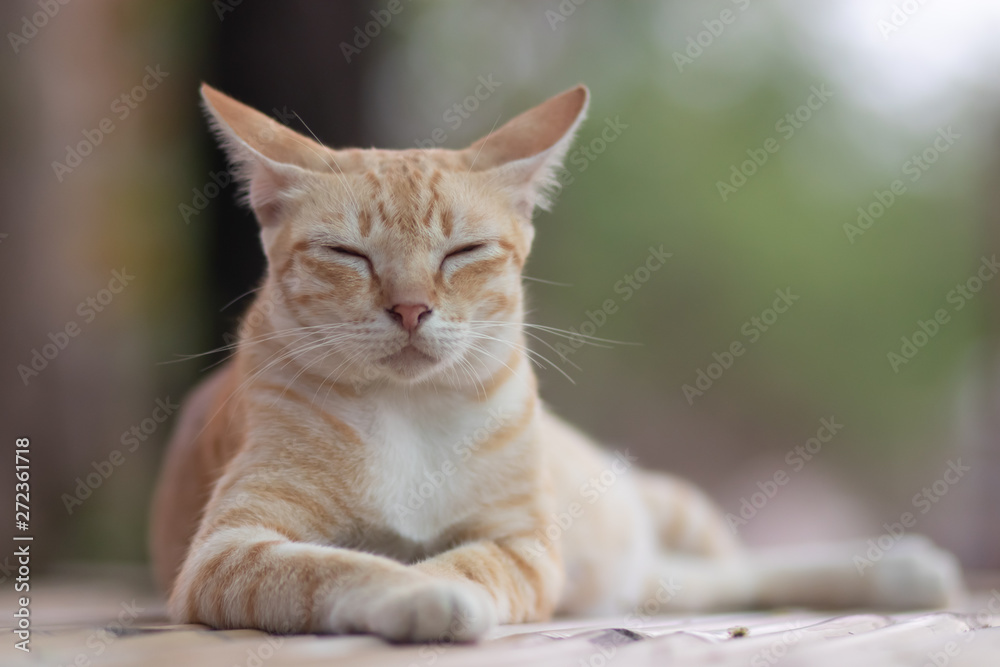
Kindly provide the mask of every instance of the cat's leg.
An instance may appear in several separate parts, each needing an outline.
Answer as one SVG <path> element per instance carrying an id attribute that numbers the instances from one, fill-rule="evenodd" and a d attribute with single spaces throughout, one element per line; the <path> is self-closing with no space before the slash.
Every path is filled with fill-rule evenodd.
<path id="1" fill-rule="evenodd" d="M 665 554 L 657 561 L 647 594 L 660 601 L 665 611 L 711 611 L 750 607 L 806 606 L 826 609 L 867 608 L 894 610 L 941 608 L 961 602 L 964 592 L 959 568 L 953 556 L 936 548 L 924 538 L 915 536 L 902 540 L 876 562 L 859 566 L 858 556 L 863 558 L 868 543 L 847 543 L 777 548 L 764 551 L 751 551 L 737 558 L 707 558 Z"/>
<path id="2" fill-rule="evenodd" d="M 328 545 L 350 541 L 361 521 L 355 515 L 363 503 L 350 496 L 350 488 L 337 486 L 326 475 L 316 474 L 317 455 L 294 451 L 283 454 L 262 447 L 247 448 L 217 485 L 173 587 L 168 607 L 174 621 L 204 623 L 217 628 L 258 628 L 274 632 L 373 633 L 394 641 L 416 641 L 446 638 L 457 642 L 478 638 L 500 619 L 494 600 L 481 585 L 436 577 L 391 558 Z"/>
<path id="3" fill-rule="evenodd" d="M 832 608 L 857 607 L 861 606 L 884 609 L 913 609 L 946 607 L 960 602 L 964 595 L 960 566 L 953 555 L 936 547 L 922 535 L 903 536 L 888 549 L 870 558 L 870 544 L 866 541 L 778 548 L 755 552 L 750 556 L 757 581 L 758 602 L 764 606 L 805 605 Z"/>
<path id="4" fill-rule="evenodd" d="M 373 633 L 391 640 L 431 640 L 446 636 L 458 642 L 478 638 L 497 621 L 494 603 L 480 587 L 434 578 L 391 559 L 362 552 L 289 540 L 284 529 L 280 532 L 256 524 L 240 527 L 222 528 L 196 543 L 178 578 L 169 605 L 172 617 L 179 622 L 200 622 L 219 628 L 260 628 L 274 632 Z"/>
<path id="5" fill-rule="evenodd" d="M 555 554 L 539 558 L 534 554 L 528 538 L 480 542 L 464 545 L 412 566 L 363 552 L 292 541 L 281 533 L 259 526 L 221 529 L 197 545 L 182 570 L 170 601 L 171 617 L 180 622 L 201 622 L 219 628 L 257 627 L 277 632 L 372 633 L 394 641 L 423 641 L 440 639 L 466 641 L 478 638 L 498 622 L 524 622 L 549 618 L 563 583 L 561 569 Z"/>
<path id="6" fill-rule="evenodd" d="M 758 594 L 757 578 L 753 560 L 726 523 L 723 514 L 706 494 L 690 482 L 670 475 L 637 470 L 635 476 L 637 490 L 649 515 L 657 549 L 647 582 L 645 596 L 635 608 L 640 610 L 649 606 L 654 599 L 655 607 L 664 611 L 704 611 L 743 608 L 755 605 Z"/>
<path id="7" fill-rule="evenodd" d="M 475 584 L 488 592 L 496 605 L 497 617 L 501 623 L 518 623 L 544 621 L 551 617 L 563 588 L 564 576 L 561 559 L 555 547 L 539 550 L 538 540 L 528 535 L 467 543 L 412 566 L 421 572 L 443 581 Z"/>
<path id="8" fill-rule="evenodd" d="M 636 480 L 656 530 L 660 551 L 649 576 L 645 600 L 656 598 L 666 610 L 707 611 L 745 607 L 810 606 L 825 608 L 871 607 L 889 609 L 914 609 L 946 606 L 961 598 L 963 589 L 959 567 L 953 557 L 919 536 L 903 537 L 887 550 L 869 559 L 870 543 L 866 542 L 750 550 L 743 549 L 720 513 L 704 494 L 682 480 L 643 472 Z"/>
<path id="9" fill-rule="evenodd" d="M 626 450 L 610 453 L 596 446 L 578 431 L 549 413 L 542 413 L 542 426 L 556 489 L 556 511 L 543 533 L 562 548 L 568 580 L 558 608 L 559 613 L 571 615 L 606 615 L 629 610 L 670 588 L 662 563 L 667 554 L 684 554 L 692 561 L 712 566 L 704 585 L 689 585 L 687 597 L 702 589 L 708 597 L 699 604 L 720 604 L 731 599 L 736 585 L 714 585 L 720 578 L 717 561 L 724 561 L 731 570 L 742 563 L 739 543 L 719 512 L 704 493 L 688 482 L 666 475 L 650 473 L 635 465 L 637 459 Z M 733 575 L 733 582 L 740 583 L 745 577 Z M 690 580 L 697 574 L 693 571 L 685 577 Z"/>
<path id="10" fill-rule="evenodd" d="M 712 558 L 735 558 L 743 553 L 742 545 L 734 532 L 726 522 L 724 515 L 707 494 L 690 482 L 674 476 L 637 469 L 634 473 L 636 486 L 643 503 L 649 513 L 658 546 L 662 552 Z"/>
<path id="11" fill-rule="evenodd" d="M 175 584 L 168 606 L 175 622 L 198 622 L 221 628 L 258 628 L 278 632 L 371 633 L 396 641 L 452 640 L 465 641 L 476 639 L 497 623 L 543 620 L 550 615 L 563 585 L 562 560 L 557 546 L 540 544 L 533 536 L 542 526 L 545 494 L 539 491 L 519 495 L 503 511 L 491 505 L 491 520 L 470 521 L 478 532 L 454 536 L 460 546 L 412 566 L 386 557 L 327 545 L 349 540 L 359 521 L 350 519 L 350 509 L 342 502 L 348 491 L 322 486 L 328 478 L 295 468 L 293 460 L 285 460 L 280 474 L 274 470 L 274 457 L 265 452 L 244 453 L 258 463 L 234 467 L 220 480 Z"/>

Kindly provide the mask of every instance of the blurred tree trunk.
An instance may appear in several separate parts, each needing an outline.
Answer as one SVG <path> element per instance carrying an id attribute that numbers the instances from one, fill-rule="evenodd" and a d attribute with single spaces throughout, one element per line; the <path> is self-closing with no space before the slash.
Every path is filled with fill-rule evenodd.
<path id="1" fill-rule="evenodd" d="M 184 235 L 160 236 L 175 223 L 166 194 L 179 172 L 183 147 L 173 140 L 177 125 L 173 102 L 183 78 L 183 68 L 172 66 L 180 47 L 162 48 L 160 21 L 177 17 L 171 10 L 151 12 L 150 3 L 98 0 L 84 4 L 55 4 L 55 14 L 46 15 L 35 1 L 4 4 L 5 24 L 25 38 L 3 61 L 12 63 L 7 81 L 15 93 L 5 96 L 4 212 L 3 269 L 2 309 L 7 321 L 4 332 L 2 398 L 3 447 L 13 464 L 13 437 L 31 438 L 30 531 L 33 537 L 33 571 L 50 559 L 103 549 L 130 558 L 123 529 L 136 528 L 138 502 L 115 505 L 117 491 L 128 488 L 140 494 L 148 484 L 145 449 L 132 452 L 120 467 L 107 468 L 107 459 L 131 425 L 149 416 L 159 389 L 153 364 L 160 338 L 155 322 L 146 319 L 154 302 L 166 312 L 158 319 L 185 323 L 171 299 L 186 278 L 177 272 L 159 273 L 163 255 L 188 255 Z M 133 108 L 120 100 L 143 83 L 147 65 L 167 71 L 164 79 L 152 78 Z M 0 497 L 12 504 L 14 475 L 2 475 Z M 13 531 L 13 511 L 2 513 L 4 534 Z M 117 293 L 107 289 L 116 273 L 135 276 L 115 283 Z"/>
<path id="2" fill-rule="evenodd" d="M 220 345 L 219 335 L 245 303 L 220 313 L 221 305 L 253 286 L 262 274 L 256 226 L 248 212 L 236 208 L 231 185 L 194 219 L 184 220 L 180 211 L 224 164 L 200 114 L 197 85 L 202 79 L 273 115 L 273 109 L 298 113 L 327 143 L 361 143 L 361 89 L 364 69 L 377 47 L 349 65 L 338 47 L 367 16 L 366 3 L 169 3 L 96 0 L 65 4 L 16 52 L 0 59 L 0 73 L 6 92 L 0 128 L 0 190 L 4 203 L 0 227 L 0 310 L 5 317 L 0 348 L 0 421 L 7 466 L 13 466 L 14 438 L 31 437 L 31 529 L 35 569 L 49 560 L 84 558 L 135 560 L 144 555 L 148 500 L 171 418 L 129 452 L 122 436 L 151 416 L 157 401 L 178 403 L 205 363 L 157 365 L 179 353 L 197 352 Z M 72 322 L 80 329 L 37 376 L 24 381 L 17 370 Z M 60 179 L 51 166 L 98 127 L 103 118 L 114 124 L 78 165 Z M 78 306 L 107 286 L 113 273 L 124 271 L 135 279 L 90 321 Z M 127 115 L 112 105 L 147 76 L 147 66 L 168 73 Z M 0 6 L 0 18 L 15 31 L 40 10 L 36 1 L 22 0 Z M 0 475 L 0 497 L 13 504 L 13 474 Z M 105 479 L 99 475 L 116 449 L 125 457 Z M 14 532 L 13 510 L 0 518 L 3 535 Z M 80 483 L 96 473 L 101 479 L 94 489 Z M 0 581 L 7 565 L 0 554 Z M 82 501 L 67 508 L 67 497 Z"/>
<path id="3" fill-rule="evenodd" d="M 222 17 L 210 50 L 207 82 L 232 96 L 303 133 L 315 132 L 323 144 L 334 146 L 360 146 L 366 143 L 362 104 L 365 71 L 372 61 L 379 44 L 348 62 L 341 50 L 341 42 L 352 43 L 354 26 L 362 26 L 372 18 L 368 13 L 375 3 L 365 2 L 324 3 L 313 0 L 294 0 L 277 3 L 243 3 Z M 232 195 L 214 200 L 209 267 L 214 311 L 213 340 L 219 340 L 224 331 L 232 331 L 235 319 L 250 301 L 249 296 L 221 312 L 221 308 L 257 285 L 264 273 L 264 258 L 260 246 L 257 226 L 249 211 L 237 205 Z M 226 168 L 224 155 L 208 132 L 203 134 L 213 173 Z M 295 113 L 309 126 L 304 126 Z"/>
<path id="4" fill-rule="evenodd" d="M 1000 569 L 1000 443 L 1000 279 L 995 278 L 986 284 L 984 292 L 985 331 L 980 372 L 982 390 L 977 397 L 977 427 L 974 431 L 977 457 L 973 462 L 976 485 L 976 513 L 963 522 L 965 530 L 976 538 L 973 547 L 966 556 L 966 563 L 979 568 Z M 984 256 L 1000 255 L 1000 141 L 994 149 L 993 167 L 988 173 L 984 211 Z M 1000 126 L 995 134 L 1000 138 Z"/>
<path id="5" fill-rule="evenodd" d="M 974 569 L 1000 569 L 1000 518 L 997 513 L 1000 509 L 1000 278 L 985 282 L 982 292 L 983 334 L 981 346 L 970 360 L 968 375 L 958 402 L 958 445 L 963 464 L 972 467 L 967 476 L 954 491 L 961 500 L 937 527 L 946 545 L 957 552 L 965 566 Z M 980 256 L 988 258 L 1000 254 L 1000 142 L 997 143 L 992 162 L 993 166 L 985 173 L 982 213 L 984 224 Z M 1000 137 L 1000 126 L 995 136 Z"/>

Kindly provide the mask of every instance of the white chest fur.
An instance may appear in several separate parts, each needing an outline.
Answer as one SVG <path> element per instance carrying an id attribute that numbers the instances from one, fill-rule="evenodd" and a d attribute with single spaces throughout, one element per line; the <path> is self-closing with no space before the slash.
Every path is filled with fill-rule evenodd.
<path id="1" fill-rule="evenodd" d="M 450 528 L 481 511 L 512 488 L 504 478 L 516 460 L 515 451 L 490 451 L 490 442 L 502 431 L 521 419 L 525 403 L 514 395 L 522 392 L 501 391 L 490 402 L 453 401 L 436 396 L 416 397 L 411 396 L 387 397 L 376 407 L 366 439 L 370 502 L 377 508 L 386 528 L 414 542 L 429 545 Z"/>

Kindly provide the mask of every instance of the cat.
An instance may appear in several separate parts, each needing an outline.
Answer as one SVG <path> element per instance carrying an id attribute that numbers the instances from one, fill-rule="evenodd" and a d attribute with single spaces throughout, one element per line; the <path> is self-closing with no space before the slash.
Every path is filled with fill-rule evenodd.
<path id="1" fill-rule="evenodd" d="M 586 113 L 590 91 L 579 85 L 520 115 L 464 149 L 332 150 L 204 84 L 203 103 L 257 218 L 269 269 L 243 322 L 234 355 L 188 397 L 170 444 L 154 501 L 151 548 L 157 579 L 168 593 L 172 620 L 285 633 L 370 633 L 393 641 L 478 640 L 496 624 L 542 621 L 556 614 L 622 613 L 653 606 L 660 611 L 704 611 L 766 605 L 913 608 L 949 605 L 963 590 L 954 558 L 918 537 L 904 539 L 859 575 L 848 545 L 808 553 L 748 551 L 742 547 L 713 503 L 689 482 L 640 469 L 629 452 L 607 453 L 553 414 L 539 399 L 526 340 L 521 272 L 533 240 L 532 212 L 550 205 L 558 169 Z"/>

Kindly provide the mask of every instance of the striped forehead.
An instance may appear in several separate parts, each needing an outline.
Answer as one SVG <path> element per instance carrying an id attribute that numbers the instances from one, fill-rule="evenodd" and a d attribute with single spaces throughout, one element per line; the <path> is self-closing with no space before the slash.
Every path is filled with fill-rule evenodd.
<path id="1" fill-rule="evenodd" d="M 367 237 L 376 229 L 401 233 L 409 238 L 426 237 L 438 231 L 445 239 L 453 233 L 455 212 L 451 203 L 446 201 L 442 191 L 443 170 L 432 162 L 417 155 L 403 155 L 393 159 L 384 159 L 376 166 L 366 171 L 361 177 L 363 194 L 359 203 L 358 226 L 362 236 Z"/>

